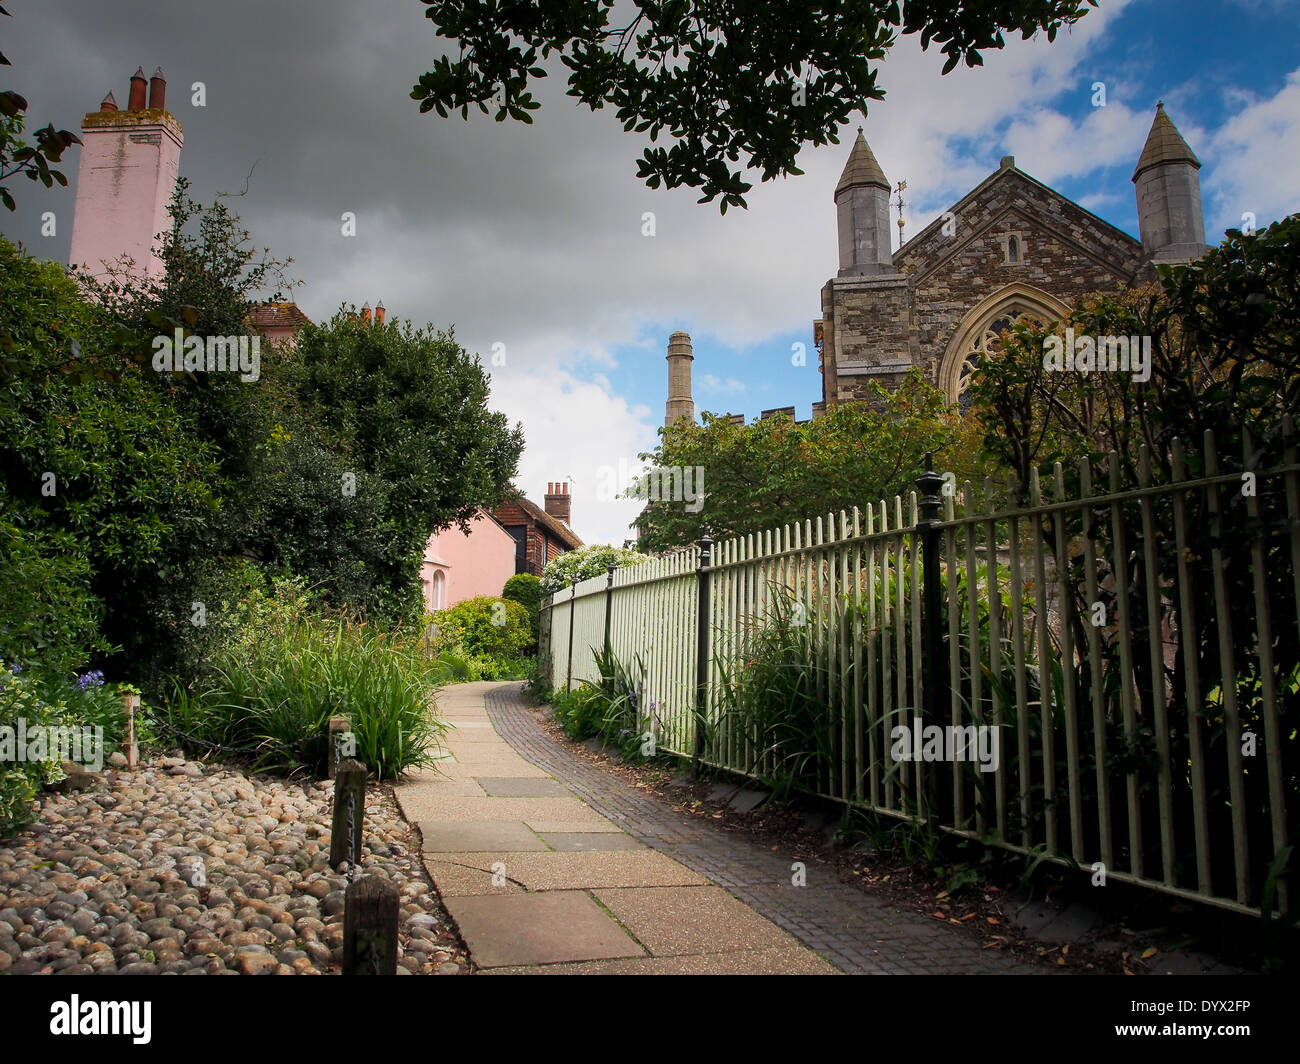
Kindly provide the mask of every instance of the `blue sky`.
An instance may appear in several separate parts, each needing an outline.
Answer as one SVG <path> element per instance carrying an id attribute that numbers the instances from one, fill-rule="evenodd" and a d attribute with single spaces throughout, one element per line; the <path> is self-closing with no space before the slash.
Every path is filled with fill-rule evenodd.
<path id="1" fill-rule="evenodd" d="M 130 72 L 162 64 L 169 78 L 168 104 L 186 130 L 180 168 L 201 200 L 240 189 L 251 169 L 247 194 L 231 201 L 258 246 L 294 260 L 295 299 L 314 320 L 328 319 L 342 304 L 384 301 L 391 319 L 455 326 L 457 340 L 489 361 L 495 344 L 504 344 L 506 364 L 491 367 L 493 404 L 523 425 L 527 441 L 517 483 L 538 502 L 548 481 L 572 479 L 574 529 L 589 542 L 621 542 L 636 504 L 602 497 L 598 485 L 654 444 L 665 407 L 667 337 L 678 328 L 693 335 L 696 407 L 755 416 L 763 409 L 793 405 L 804 419 L 822 392 L 810 336 L 823 285 L 838 268 L 833 190 L 860 122 L 889 180 L 907 180 L 907 234 L 915 234 L 1013 154 L 1022 170 L 1136 236 L 1133 171 L 1159 98 L 1198 157 L 1208 240 L 1253 211 L 1260 226 L 1300 208 L 1300 0 L 1106 0 L 1051 45 L 1042 37 L 985 54 L 985 66 L 941 76 L 942 56 L 904 37 L 881 69 L 886 98 L 841 130 L 841 143 L 801 153 L 803 176 L 755 186 L 748 210 L 720 214 L 688 190 L 649 190 L 635 177 L 635 160 L 648 140 L 625 132 L 609 110 L 591 114 L 563 94 L 563 70 L 535 86 L 543 107 L 532 126 L 420 115 L 408 93 L 442 51 L 418 4 L 361 5 L 345 0 L 270 5 L 260 0 L 189 6 L 146 0 L 61 0 L 12 8 L 4 23 L 5 83 L 31 99 L 34 120 L 74 129 L 110 88 L 124 104 Z M 70 190 L 21 187 L 17 214 L 0 213 L 0 231 L 42 256 L 66 262 L 77 164 L 69 154 Z M 50 209 L 60 218 L 57 236 L 42 239 L 39 215 Z M 357 236 L 344 240 L 338 221 L 345 210 L 357 214 Z M 186 93 L 196 80 L 207 86 L 206 107 L 195 107 Z M 808 366 L 790 365 L 795 343 L 808 345 Z M 1106 84 L 1106 107 L 1092 106 L 1096 81 Z M 641 236 L 646 211 L 655 213 L 655 236 Z"/>
<path id="2" fill-rule="evenodd" d="M 1106 106 L 1133 109 L 1143 130 L 1114 161 L 1044 181 L 1136 238 L 1138 229 L 1132 172 L 1159 98 L 1201 160 L 1208 242 L 1215 243 L 1229 226 L 1241 226 L 1241 213 L 1254 207 L 1261 226 L 1300 207 L 1300 175 L 1291 169 L 1297 194 L 1288 199 L 1265 196 L 1258 203 L 1213 178 L 1225 161 L 1212 154 L 1213 134 L 1224 133 L 1252 102 L 1276 99 L 1300 72 L 1300 0 L 1191 0 L 1187 3 L 1152 2 L 1127 4 L 1088 46 L 1076 78 L 1067 79 L 1055 91 L 1026 99 L 973 136 L 957 128 L 941 139 L 949 165 L 966 173 L 991 174 L 1004 154 L 1012 154 L 1056 115 L 1077 131 L 1093 114 L 1096 81 L 1106 85 Z M 646 334 L 662 342 L 677 327 L 692 332 L 696 357 L 694 391 L 698 409 L 758 416 L 763 409 L 795 404 L 798 418 L 810 416 L 812 402 L 822 399 L 820 375 L 790 365 L 791 345 L 803 341 L 811 351 L 810 322 L 818 316 L 815 289 L 808 293 L 809 323 L 799 322 L 754 344 L 733 346 L 690 321 L 673 319 L 647 324 Z M 908 180 L 905 234 L 910 237 L 971 187 L 931 168 L 912 173 L 889 166 L 892 144 L 871 132 L 874 117 L 921 106 L 890 92 L 866 120 L 866 132 L 891 181 Z M 635 347 L 615 348 L 618 369 L 608 374 L 614 388 L 653 407 L 663 405 L 664 367 L 646 362 Z M 833 235 L 834 208 L 828 202 L 819 217 L 808 219 Z M 1300 122 L 1300 94 L 1293 91 L 1290 103 L 1293 134 Z M 986 55 L 985 67 L 995 81 L 1002 56 L 995 51 Z M 937 79 L 927 98 L 942 105 L 944 79 Z M 839 147 L 822 152 L 847 158 L 849 137 Z M 1021 152 L 1017 164 L 1039 177 Z M 832 276 L 837 262 L 826 258 L 826 278 Z M 1078 153 L 1088 153 L 1088 141 L 1082 141 Z M 1071 45 L 1070 33 L 1057 43 Z M 889 88 L 888 64 L 883 84 Z"/>

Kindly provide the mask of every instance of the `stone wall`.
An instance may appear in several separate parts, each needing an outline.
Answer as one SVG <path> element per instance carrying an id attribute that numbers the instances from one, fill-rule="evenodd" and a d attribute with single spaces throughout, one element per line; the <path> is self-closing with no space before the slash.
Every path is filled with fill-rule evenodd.
<path id="1" fill-rule="evenodd" d="M 1011 284 L 1043 291 L 1066 305 L 1094 293 L 1119 291 L 1140 276 L 1145 265 L 1141 243 L 1009 165 L 1004 166 L 951 209 L 951 218 L 940 217 L 894 255 L 895 277 L 833 278 L 823 289 L 823 394 L 827 407 L 865 397 L 871 379 L 895 388 L 911 365 L 922 365 L 931 381 L 940 384 L 940 362 L 969 311 Z M 1010 241 L 1014 237 L 1016 255 L 1011 262 Z"/>

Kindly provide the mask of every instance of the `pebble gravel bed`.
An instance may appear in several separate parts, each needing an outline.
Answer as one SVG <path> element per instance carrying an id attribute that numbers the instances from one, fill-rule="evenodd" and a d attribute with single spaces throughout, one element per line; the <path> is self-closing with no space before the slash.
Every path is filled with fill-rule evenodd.
<path id="1" fill-rule="evenodd" d="M 0 974 L 174 973 L 179 974 L 337 974 L 342 951 L 346 875 L 328 866 L 332 783 L 248 776 L 233 767 L 171 757 L 153 757 L 129 772 L 118 754 L 85 790 L 45 796 L 37 824 L 0 844 Z M 367 789 L 361 873 L 389 879 L 400 892 L 398 974 L 462 974 L 470 969 L 465 950 L 422 866 L 418 836 L 402 818 L 389 789 L 373 784 Z"/>

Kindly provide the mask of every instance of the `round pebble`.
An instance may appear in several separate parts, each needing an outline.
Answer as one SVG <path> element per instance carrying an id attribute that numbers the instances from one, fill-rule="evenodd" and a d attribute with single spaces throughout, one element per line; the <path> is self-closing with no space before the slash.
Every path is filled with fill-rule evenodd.
<path id="1" fill-rule="evenodd" d="M 247 777 L 231 767 L 189 760 L 175 752 L 127 771 L 121 754 L 110 755 L 107 768 L 86 791 L 43 795 L 39 821 L 17 838 L 0 840 L 0 974 L 337 974 L 342 950 L 347 869 L 329 867 L 332 793 L 331 783 Z M 470 969 L 439 900 L 425 879 L 417 843 L 391 798 L 375 790 L 367 795 L 362 872 L 391 881 L 399 890 L 399 974 L 458 974 Z"/>

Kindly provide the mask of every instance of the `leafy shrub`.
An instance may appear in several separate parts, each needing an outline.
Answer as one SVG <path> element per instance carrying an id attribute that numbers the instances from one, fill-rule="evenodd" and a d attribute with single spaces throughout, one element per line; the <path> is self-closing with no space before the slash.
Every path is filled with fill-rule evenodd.
<path id="1" fill-rule="evenodd" d="M 449 683 L 527 679 L 533 663 L 531 658 L 521 658 L 502 660 L 458 653 L 456 650 L 444 650 L 438 654 L 433 666 L 439 686 Z"/>
<path id="2" fill-rule="evenodd" d="M 608 705 L 599 687 L 585 682 L 571 691 L 557 690 L 552 697 L 554 715 L 571 739 L 580 741 L 599 735 L 605 725 L 605 719 Z"/>
<path id="3" fill-rule="evenodd" d="M 0 619 L 0 659 L 19 664 L 29 669 L 35 667 L 65 674 L 86 664 L 93 651 L 106 652 L 112 648 L 98 635 L 103 606 L 89 588 L 90 565 L 71 535 L 16 528 L 0 513 Z"/>
<path id="4" fill-rule="evenodd" d="M 339 502 L 338 478 L 330 479 L 331 458 L 321 455 L 318 474 L 303 478 L 304 501 L 329 489 L 335 548 L 347 556 L 349 536 L 359 541 L 366 565 L 364 573 L 348 575 L 352 583 L 365 576 L 369 615 L 387 621 L 403 618 L 420 596 L 419 557 L 432 530 L 472 519 L 479 507 L 496 501 L 507 491 L 523 447 L 523 431 L 489 406 L 489 378 L 479 360 L 456 343 L 453 333 L 396 323 L 367 324 L 342 311 L 326 324 L 304 326 L 285 365 L 284 384 L 303 419 L 356 478 L 355 494 Z M 309 516 L 308 509 L 295 509 L 295 539 L 310 556 L 311 539 L 297 536 L 297 519 Z M 374 501 L 361 497 L 374 490 Z"/>
<path id="5" fill-rule="evenodd" d="M 470 659 L 477 680 L 492 681 L 523 680 L 528 678 L 533 659 L 522 657 L 504 660 L 480 657 L 474 657 Z"/>
<path id="6" fill-rule="evenodd" d="M 550 702 L 552 698 L 552 691 L 547 663 L 540 657 L 535 657 L 532 662 L 527 678 L 526 690 L 530 696 L 540 702 Z"/>
<path id="7" fill-rule="evenodd" d="M 42 786 L 59 782 L 65 777 L 60 762 L 54 757 L 36 761 L 17 760 L 18 749 L 7 749 L 9 742 L 15 742 L 20 719 L 25 722 L 25 730 L 30 733 L 33 728 L 67 726 L 73 724 L 63 703 L 47 701 L 42 695 L 40 682 L 32 675 L 23 673 L 20 666 L 6 667 L 0 662 L 0 729 L 5 729 L 0 744 L 0 838 L 12 835 L 34 821 L 37 808 L 35 798 Z"/>
<path id="8" fill-rule="evenodd" d="M 486 596 L 481 596 L 460 602 L 446 610 L 433 613 L 432 620 L 438 631 L 433 643 L 439 651 L 452 650 L 464 657 L 482 659 L 503 666 L 522 657 L 531 637 L 527 609 L 518 602 Z"/>
<path id="9" fill-rule="evenodd" d="M 156 668 L 148 678 L 159 683 L 161 690 L 170 687 L 170 674 L 195 680 L 209 673 L 213 659 L 233 654 L 237 655 L 276 629 L 310 611 L 314 601 L 302 578 L 277 575 L 244 557 L 205 557 L 186 564 L 185 581 L 170 581 L 160 597 L 167 622 L 162 626 L 169 646 L 153 658 Z M 193 624 L 195 602 L 203 603 L 203 624 Z"/>
<path id="10" fill-rule="evenodd" d="M 219 494 L 219 453 L 199 431 L 196 412 L 180 409 L 165 382 L 149 368 L 148 333 L 133 334 L 102 306 L 89 300 L 59 264 L 37 261 L 0 238 L 0 346 L 10 355 L 0 400 L 0 492 L 11 522 L 31 534 L 31 543 L 44 554 L 71 559 L 65 576 L 83 589 L 69 618 L 100 613 L 86 592 L 104 605 L 100 633 L 132 654 L 147 654 L 163 643 L 152 623 L 162 615 L 156 594 L 181 559 L 210 552 L 223 519 Z M 46 474 L 54 474 L 54 494 L 42 495 Z M 59 668 L 81 665 L 62 661 Z"/>
<path id="11" fill-rule="evenodd" d="M 536 644 L 539 628 L 540 605 L 545 596 L 539 578 L 530 573 L 518 573 L 506 580 L 501 598 L 518 602 L 527 609 L 533 646 Z"/>
<path id="12" fill-rule="evenodd" d="M 648 556 L 629 549 L 597 544 L 592 544 L 562 554 L 550 562 L 543 571 L 541 578 L 541 587 L 544 594 L 552 594 L 576 580 L 581 580 L 606 573 L 610 562 L 618 566 L 641 564 L 649 560 Z"/>
<path id="13" fill-rule="evenodd" d="M 66 705 L 66 716 L 73 725 L 102 728 L 105 755 L 121 744 L 125 737 L 125 722 L 121 693 L 118 685 L 105 684 L 102 672 L 92 671 L 78 676 L 75 681 L 63 681 L 53 690 L 54 685 L 47 680 L 45 686 L 46 696 L 53 695 Z"/>
<path id="14" fill-rule="evenodd" d="M 453 682 L 471 682 L 478 678 L 475 674 L 474 667 L 468 659 L 452 650 L 443 650 L 436 658 L 434 664 L 435 674 L 440 685 Z"/>

